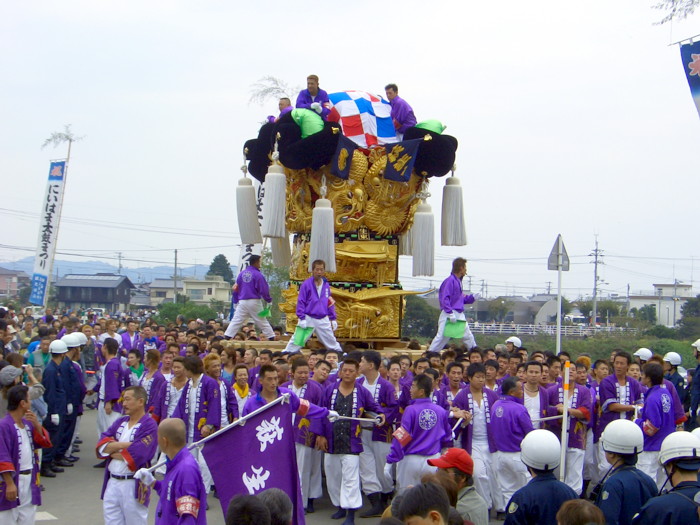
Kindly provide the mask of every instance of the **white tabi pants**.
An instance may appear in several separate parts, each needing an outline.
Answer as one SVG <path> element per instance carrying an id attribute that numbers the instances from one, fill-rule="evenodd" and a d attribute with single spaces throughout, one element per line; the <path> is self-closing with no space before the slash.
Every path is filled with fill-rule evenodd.
<path id="1" fill-rule="evenodd" d="M 531 478 L 526 466 L 521 462 L 520 452 L 501 452 L 499 451 L 493 454 L 494 460 L 494 470 L 501 490 L 502 500 L 497 508 L 501 508 L 505 509 L 507 504 L 515 492 L 526 485 Z"/>
<path id="2" fill-rule="evenodd" d="M 396 480 L 398 487 L 397 493 L 401 494 L 409 488 L 420 484 L 422 477 L 426 474 L 431 474 L 437 472 L 437 467 L 430 466 L 427 462 L 428 459 L 434 459 L 440 457 L 439 453 L 428 456 L 412 454 L 404 456 L 404 458 L 397 463 L 396 472 Z"/>
<path id="3" fill-rule="evenodd" d="M 584 461 L 583 480 L 590 480 L 589 486 L 595 486 L 600 479 L 599 475 L 598 458 L 598 445 L 593 443 L 593 431 L 589 429 L 587 433 L 586 444 L 584 455 Z"/>
<path id="4" fill-rule="evenodd" d="M 317 338 L 325 348 L 327 350 L 333 349 L 342 352 L 342 348 L 336 339 L 332 329 L 331 322 L 327 316 L 320 319 L 316 319 L 309 316 L 305 316 L 307 327 L 313 327 Z M 295 353 L 301 351 L 301 346 L 294 344 L 292 337 L 289 341 L 284 351 L 286 353 Z"/>
<path id="5" fill-rule="evenodd" d="M 384 467 L 386 463 L 386 458 L 390 452 L 391 448 L 391 444 L 377 441 L 372 441 L 372 430 L 363 429 L 361 435 L 362 439 L 363 451 L 360 455 L 360 477 L 362 485 L 362 491 L 366 494 L 370 494 L 380 492 L 385 493 L 389 493 L 393 491 L 393 479 L 387 479 L 384 473 Z"/>
<path id="6" fill-rule="evenodd" d="M 138 502 L 134 496 L 135 492 L 135 482 L 133 479 L 125 480 L 120 480 L 109 478 L 103 499 L 103 509 L 104 521 L 106 525 L 147 525 L 148 513 L 148 508 Z"/>
<path id="7" fill-rule="evenodd" d="M 104 402 L 100 401 L 98 407 L 97 422 L 97 426 L 98 440 L 101 435 L 104 432 L 117 420 L 122 416 L 122 414 L 112 409 L 112 413 L 108 415 L 105 411 L 104 406 Z"/>
<path id="8" fill-rule="evenodd" d="M 359 470 L 359 456 L 351 454 L 325 454 L 324 461 L 327 486 L 329 495 L 334 506 L 346 509 L 357 509 L 362 507 L 362 497 L 360 489 Z"/>
<path id="9" fill-rule="evenodd" d="M 32 480 L 32 474 L 19 476 L 18 484 L 19 506 L 13 509 L 0 512 L 0 525 L 34 525 L 35 521 L 36 505 L 32 504 L 31 486 Z"/>
<path id="10" fill-rule="evenodd" d="M 430 346 L 429 351 L 441 351 L 447 343 L 451 340 L 443 335 L 446 323 L 449 315 L 442 311 L 441 310 L 438 323 L 438 331 Z M 475 340 L 467 322 L 465 328 L 465 332 L 463 337 L 463 341 L 468 350 L 476 346 Z M 465 314 L 455 312 L 457 320 L 464 321 L 466 320 Z"/>
<path id="11" fill-rule="evenodd" d="M 191 450 L 192 453 L 199 465 L 204 485 L 206 490 L 206 494 L 208 495 L 211 489 L 213 483 L 213 479 L 211 473 L 201 452 L 201 448 L 195 446 L 195 449 Z"/>
<path id="12" fill-rule="evenodd" d="M 656 483 L 659 490 L 666 480 L 666 474 L 658 459 L 659 455 L 659 451 L 645 451 L 639 454 L 637 464 L 638 469 L 651 477 Z"/>
<path id="13" fill-rule="evenodd" d="M 504 508 L 499 506 L 502 500 L 500 488 L 493 470 L 493 457 L 489 449 L 488 442 L 480 443 L 476 442 L 472 442 L 472 457 L 474 464 L 474 470 L 473 475 L 475 488 L 477 492 L 486 502 L 488 508 L 495 508 L 497 512 L 504 512 Z"/>
<path id="14" fill-rule="evenodd" d="M 607 474 L 611 467 L 610 463 L 607 461 L 603 447 L 603 442 L 602 437 L 598 440 L 597 449 L 598 471 L 598 481 L 602 480 L 605 475 Z"/>
<path id="15" fill-rule="evenodd" d="M 564 483 L 572 489 L 578 495 L 580 495 L 583 487 L 583 473 L 585 450 L 574 448 L 567 448 L 566 457 L 565 474 Z"/>
<path id="16" fill-rule="evenodd" d="M 225 336 L 230 337 L 234 337 L 244 324 L 250 319 L 268 340 L 274 339 L 275 334 L 267 318 L 263 318 L 258 315 L 263 309 L 262 299 L 245 299 L 240 301 L 236 304 L 233 317 L 225 332 Z"/>
<path id="17" fill-rule="evenodd" d="M 296 442 L 295 448 L 303 502 L 305 508 L 308 504 L 308 498 L 314 499 L 322 496 L 322 479 L 321 472 L 322 452 Z"/>

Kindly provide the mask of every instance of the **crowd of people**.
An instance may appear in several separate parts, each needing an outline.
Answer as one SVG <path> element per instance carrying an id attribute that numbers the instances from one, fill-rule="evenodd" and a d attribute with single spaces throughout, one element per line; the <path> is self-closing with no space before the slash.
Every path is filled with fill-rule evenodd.
<path id="1" fill-rule="evenodd" d="M 693 523 L 698 521 L 700 430 L 695 430 L 700 388 L 680 375 L 681 356 L 673 351 L 660 356 L 645 348 L 613 351 L 608 360 L 527 350 L 517 336 L 493 348 L 479 348 L 466 323 L 461 343 L 449 344 L 443 333 L 447 324 L 464 320 L 464 305 L 479 299 L 462 291 L 465 260 L 458 258 L 440 290 L 441 315 L 437 335 L 425 352 L 388 354 L 338 343 L 333 333 L 338 324 L 323 261 L 315 261 L 296 309 L 300 324 L 315 329 L 322 347 L 304 351 L 291 339 L 284 350 L 246 348 L 246 341 L 260 338 L 285 339 L 260 313 L 270 293 L 255 261 L 239 275 L 234 291 L 238 311 L 228 325 L 220 320 L 179 319 L 166 325 L 149 320 L 54 316 L 50 310 L 36 318 L 0 308 L 0 334 L 5 344 L 0 368 L 0 472 L 7 487 L 0 501 L 0 518 L 10 523 L 31 523 L 42 492 L 39 480 L 59 476 L 79 459 L 81 416 L 85 410 L 97 410 L 98 468 L 104 468 L 103 503 L 105 523 L 146 523 L 151 489 L 159 494 L 156 523 L 206 523 L 206 495 L 216 488 L 202 453 L 187 447 L 283 395 L 288 393 L 304 511 L 313 514 L 315 501 L 326 493 L 336 508 L 332 518 L 349 525 L 358 517 L 382 517 L 382 523 L 488 523 L 491 517 L 510 523 L 582 523 L 581 516 L 593 523 Z M 279 493 L 233 498 L 226 523 L 267 523 L 262 517 L 248 522 L 260 500 L 274 522 L 273 510 L 287 508 Z M 566 450 L 561 454 L 562 423 L 568 420 Z M 694 355 L 700 364 L 700 340 L 693 344 Z M 167 460 L 156 472 L 147 468 L 160 460 Z M 570 369 L 570 385 L 565 384 L 563 369 Z"/>

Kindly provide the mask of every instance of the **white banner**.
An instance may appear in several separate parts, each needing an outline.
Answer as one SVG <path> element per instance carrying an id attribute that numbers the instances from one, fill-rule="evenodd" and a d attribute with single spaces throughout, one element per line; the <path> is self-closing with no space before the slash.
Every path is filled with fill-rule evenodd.
<path id="1" fill-rule="evenodd" d="M 32 288 L 29 300 L 31 304 L 45 306 L 50 280 L 50 275 L 53 263 L 56 247 L 61 208 L 62 208 L 66 161 L 58 162 L 51 162 L 47 187 L 40 216 L 40 224 L 37 247 L 31 284 Z"/>

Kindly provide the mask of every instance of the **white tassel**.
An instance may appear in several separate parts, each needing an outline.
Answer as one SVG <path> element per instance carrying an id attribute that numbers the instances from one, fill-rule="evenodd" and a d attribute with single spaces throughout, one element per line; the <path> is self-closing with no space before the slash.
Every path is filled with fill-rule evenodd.
<path id="1" fill-rule="evenodd" d="M 275 238 L 281 238 L 286 237 L 285 210 L 286 210 L 286 177 L 282 168 L 279 164 L 274 163 L 269 169 L 265 179 L 264 187 L 265 191 L 263 206 L 263 216 L 262 233 L 264 237 Z"/>
<path id="2" fill-rule="evenodd" d="M 405 256 L 412 256 L 411 230 L 399 235 L 398 243 L 398 254 Z"/>
<path id="3" fill-rule="evenodd" d="M 283 238 L 274 238 L 270 239 L 270 244 L 272 255 L 273 265 L 278 268 L 287 268 L 291 266 L 291 253 L 288 235 Z"/>
<path id="4" fill-rule="evenodd" d="M 430 205 L 423 200 L 416 210 L 413 225 L 411 229 L 412 245 L 415 249 L 413 255 L 413 276 L 430 276 L 434 275 L 434 216 Z"/>
<path id="5" fill-rule="evenodd" d="M 454 175 L 446 179 L 446 183 L 443 189 L 441 227 L 441 242 L 442 246 L 465 246 L 467 243 L 464 213 L 463 198 L 463 194 L 460 182 Z"/>
<path id="6" fill-rule="evenodd" d="M 318 198 L 315 204 L 312 216 L 312 222 L 310 246 L 309 263 L 308 269 L 311 273 L 312 267 L 312 262 L 316 260 L 323 260 L 326 265 L 326 271 L 330 273 L 336 272 L 334 229 L 334 218 L 335 216 L 331 201 L 324 198 Z"/>
<path id="7" fill-rule="evenodd" d="M 251 180 L 247 178 L 243 178 L 238 180 L 238 185 L 236 189 L 236 201 L 238 224 L 242 244 L 258 244 L 262 243 L 262 236 L 258 216 L 256 192 Z"/>

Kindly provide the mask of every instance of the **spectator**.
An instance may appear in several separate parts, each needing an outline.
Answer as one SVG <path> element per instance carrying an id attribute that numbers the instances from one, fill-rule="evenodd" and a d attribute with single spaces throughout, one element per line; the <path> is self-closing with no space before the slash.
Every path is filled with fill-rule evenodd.
<path id="1" fill-rule="evenodd" d="M 277 488 L 270 488 L 256 495 L 263 503 L 270 513 L 270 525 L 290 525 L 292 522 L 293 508 L 292 501 L 286 493 Z"/>

